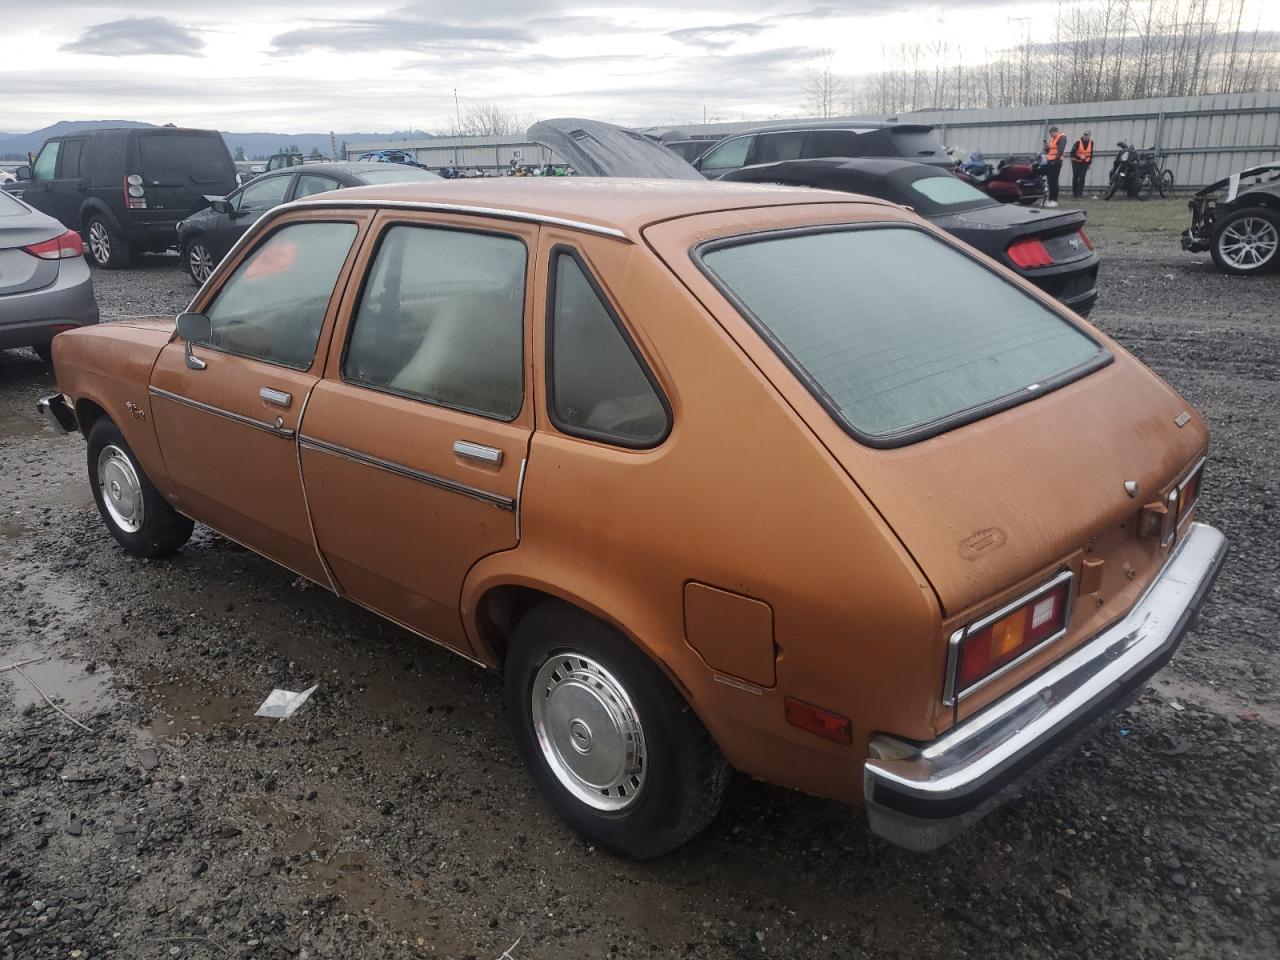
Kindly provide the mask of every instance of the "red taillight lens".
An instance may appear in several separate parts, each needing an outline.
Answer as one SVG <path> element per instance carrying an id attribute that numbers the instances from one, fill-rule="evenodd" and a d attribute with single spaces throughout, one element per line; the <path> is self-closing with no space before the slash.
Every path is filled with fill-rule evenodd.
<path id="1" fill-rule="evenodd" d="M 1191 475 L 1178 487 L 1177 506 L 1177 522 L 1181 522 L 1186 517 L 1197 502 L 1199 495 L 1203 470 L 1203 464 L 1195 469 Z"/>
<path id="2" fill-rule="evenodd" d="M 1084 230 L 1082 228 L 1079 232 L 1079 237 L 1088 250 L 1093 250 L 1094 246 Z"/>
<path id="3" fill-rule="evenodd" d="M 52 239 L 24 247 L 24 251 L 41 259 L 53 260 L 83 256 L 83 242 L 78 233 L 69 230 L 59 236 Z"/>
<path id="4" fill-rule="evenodd" d="M 956 666 L 955 691 L 961 692 L 1064 630 L 1068 619 L 1071 581 L 1069 575 L 1065 575 L 1049 589 L 1035 594 L 1023 603 L 995 619 L 968 630 L 960 642 Z"/>
<path id="5" fill-rule="evenodd" d="M 1055 262 L 1042 241 L 1036 238 L 1024 238 L 1015 241 L 1008 247 L 1006 253 L 1015 266 L 1024 269 L 1043 267 L 1051 265 Z"/>
<path id="6" fill-rule="evenodd" d="M 129 209 L 147 209 L 147 204 L 142 178 L 139 174 L 125 176 L 122 186 L 125 207 Z"/>
<path id="7" fill-rule="evenodd" d="M 838 743 L 849 744 L 852 740 L 851 721 L 845 717 L 787 696 L 784 702 L 784 713 L 786 721 L 792 725 Z"/>

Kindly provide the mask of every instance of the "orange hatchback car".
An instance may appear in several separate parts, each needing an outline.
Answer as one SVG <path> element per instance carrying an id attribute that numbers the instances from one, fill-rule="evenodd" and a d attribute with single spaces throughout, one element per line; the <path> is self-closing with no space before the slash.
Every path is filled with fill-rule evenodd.
<path id="1" fill-rule="evenodd" d="M 518 750 L 553 808 L 590 840 L 635 857 L 658 856 L 690 838 L 714 816 L 733 768 L 770 782 L 865 806 L 873 832 L 912 849 L 934 848 L 1006 798 L 1098 717 L 1126 702 L 1174 652 L 1225 556 L 1225 538 L 1195 517 L 1208 436 L 1203 422 L 1173 390 L 1111 340 L 1028 284 L 897 206 L 846 194 L 755 185 L 580 178 L 417 184 L 344 190 L 276 208 L 240 241 L 177 320 L 129 320 L 59 335 L 52 344 L 60 393 L 40 402 L 57 423 L 88 438 L 88 475 L 106 526 L 127 552 L 152 557 L 179 549 L 197 521 L 422 636 L 502 673 Z"/>

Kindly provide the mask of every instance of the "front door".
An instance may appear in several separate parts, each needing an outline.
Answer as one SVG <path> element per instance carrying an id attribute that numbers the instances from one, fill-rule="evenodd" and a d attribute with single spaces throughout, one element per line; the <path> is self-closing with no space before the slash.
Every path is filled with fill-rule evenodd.
<path id="1" fill-rule="evenodd" d="M 533 423 L 529 389 L 531 294 L 527 280 L 530 249 L 536 247 L 537 227 L 440 215 L 383 212 L 374 226 L 382 232 L 371 248 L 363 284 L 350 284 L 324 378 L 313 392 L 299 436 L 300 460 L 318 544 L 344 594 L 417 632 L 471 654 L 459 611 L 463 579 L 480 557 L 516 546 L 519 487 Z"/>
<path id="2" fill-rule="evenodd" d="M 163 349 L 153 370 L 150 390 L 154 424 L 164 461 L 182 511 L 235 540 L 318 582 L 329 583 L 312 538 L 299 473 L 296 434 L 307 400 L 323 368 L 338 299 L 356 254 L 357 238 L 370 216 L 362 212 L 325 215 L 318 212 L 296 214 L 257 240 L 240 258 L 227 279 L 195 305 L 210 318 L 212 333 L 209 343 L 194 345 L 190 361 L 184 354 L 185 345 L 176 339 Z"/>
<path id="3" fill-rule="evenodd" d="M 57 177 L 58 161 L 63 142 L 59 140 L 46 142 L 32 165 L 32 177 L 23 190 L 22 199 L 32 207 L 49 216 L 57 218 L 54 190 Z"/>

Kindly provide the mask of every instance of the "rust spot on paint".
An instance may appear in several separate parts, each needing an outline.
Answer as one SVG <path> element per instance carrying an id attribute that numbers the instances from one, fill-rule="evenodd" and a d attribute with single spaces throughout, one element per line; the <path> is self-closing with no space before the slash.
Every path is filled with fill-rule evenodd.
<path id="1" fill-rule="evenodd" d="M 972 560 L 1001 547 L 1007 542 L 1007 536 L 1003 530 L 994 527 L 976 531 L 960 542 L 959 549 L 961 557 Z"/>

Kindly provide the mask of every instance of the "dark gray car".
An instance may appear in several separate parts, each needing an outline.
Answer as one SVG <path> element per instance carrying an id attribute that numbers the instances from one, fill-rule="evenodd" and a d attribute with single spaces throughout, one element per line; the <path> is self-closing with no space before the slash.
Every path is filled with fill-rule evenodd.
<path id="1" fill-rule="evenodd" d="M 31 347 L 48 363 L 52 337 L 63 330 L 98 323 L 99 316 L 89 268 L 84 257 L 84 246 L 79 234 L 8 193 L 0 192 L 0 348 Z"/>
<path id="2" fill-rule="evenodd" d="M 177 225 L 182 265 L 196 285 L 201 285 L 239 238 L 267 211 L 283 203 L 320 193 L 347 187 L 441 179 L 437 174 L 419 167 L 383 162 L 306 163 L 269 172 L 259 176 L 225 197 L 207 197 L 208 207 L 188 217 Z"/>

